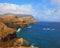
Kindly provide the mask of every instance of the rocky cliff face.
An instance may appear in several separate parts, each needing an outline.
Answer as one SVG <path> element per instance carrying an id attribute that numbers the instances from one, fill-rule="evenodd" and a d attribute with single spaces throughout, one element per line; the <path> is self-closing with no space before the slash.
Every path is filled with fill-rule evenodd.
<path id="1" fill-rule="evenodd" d="M 13 34 L 13 33 L 17 31 L 13 28 L 10 28 L 5 25 L 4 23 L 0 22 L 0 40 L 5 37 L 9 34 Z"/>
<path id="2" fill-rule="evenodd" d="M 8 15 L 0 16 L 0 21 L 1 21 L 9 27 L 11 27 L 16 29 L 20 27 L 23 28 L 27 26 L 32 23 L 36 23 L 35 19 L 31 16 L 27 16 L 18 18 L 18 17 L 15 16 L 10 14 L 11 15 Z M 14 27 L 14 26 L 15 26 L 16 27 Z"/>
<path id="3" fill-rule="evenodd" d="M 9 34 L 14 34 L 12 33 L 17 32 L 15 31 L 19 28 L 24 28 L 31 24 L 31 23 L 35 23 L 36 22 L 32 16 L 22 17 L 19 18 L 14 15 L 8 14 L 6 15 L 0 16 L 0 38 L 4 38 L 5 37 Z M 3 35 L 3 36 L 2 37 L 2 35 Z"/>
<path id="4" fill-rule="evenodd" d="M 10 47 L 13 46 L 11 47 L 16 46 L 21 46 L 19 47 L 29 46 L 29 43 L 25 40 L 22 38 L 18 39 L 20 38 L 17 38 L 16 33 L 17 29 L 20 28 L 24 28 L 33 23 L 37 23 L 36 22 L 32 16 L 22 17 L 19 18 L 14 15 L 8 14 L 6 15 L 0 16 L 0 47 L 6 48 L 4 47 L 8 48 L 6 47 Z"/>

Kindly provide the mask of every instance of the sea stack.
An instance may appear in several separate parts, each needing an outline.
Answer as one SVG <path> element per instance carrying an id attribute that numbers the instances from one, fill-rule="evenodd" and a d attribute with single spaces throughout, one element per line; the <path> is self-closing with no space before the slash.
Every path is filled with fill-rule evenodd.
<path id="1" fill-rule="evenodd" d="M 10 14 L 6 14 L 4 15 L 0 15 L 0 48 L 32 48 L 29 44 L 29 42 L 22 38 L 17 38 L 16 32 L 18 28 L 22 28 L 21 29 L 25 28 L 31 24 L 35 24 L 36 22 L 36 20 L 31 16 L 21 16 L 17 17 L 16 15 Z M 39 47 L 35 47 L 33 48 L 37 48 Z"/>

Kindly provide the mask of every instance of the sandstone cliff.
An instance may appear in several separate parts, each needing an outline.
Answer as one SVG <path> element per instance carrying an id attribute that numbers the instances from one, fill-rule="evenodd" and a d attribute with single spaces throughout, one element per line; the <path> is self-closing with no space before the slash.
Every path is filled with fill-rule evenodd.
<path id="1" fill-rule="evenodd" d="M 23 28 L 27 26 L 32 23 L 36 23 L 35 19 L 31 16 L 27 16 L 18 18 L 18 17 L 10 14 L 8 15 L 9 14 L 1 16 L 0 17 L 0 21 L 4 22 L 4 25 L 5 23 L 8 27 L 16 28 L 20 27 Z M 15 26 L 16 27 L 14 27 L 14 26 Z"/>
<path id="2" fill-rule="evenodd" d="M 14 15 L 10 14 L 5 15 L 1 16 L 0 17 L 0 38 L 6 37 L 8 34 L 13 34 L 11 33 L 17 32 L 15 31 L 19 28 L 24 28 L 31 24 L 31 23 L 35 23 L 36 22 L 32 16 L 22 17 L 19 18 Z M 2 37 L 2 35 L 3 35 L 3 36 Z"/>
<path id="3" fill-rule="evenodd" d="M 3 48 L 12 48 L 10 47 L 14 48 L 14 46 L 20 47 L 21 48 L 22 47 L 23 48 L 27 47 L 25 48 L 33 48 L 29 45 L 28 41 L 27 41 L 22 38 L 17 38 L 16 33 L 17 29 L 20 28 L 24 28 L 28 26 L 33 23 L 37 23 L 36 22 L 32 16 L 22 17 L 20 17 L 20 18 L 16 16 L 11 14 L 6 14 L 8 15 L 4 15 L 0 16 L 0 47 Z"/>
<path id="4" fill-rule="evenodd" d="M 7 27 L 4 23 L 0 22 L 0 39 L 5 37 L 9 34 L 14 34 L 12 33 L 16 32 L 16 30 L 12 28 Z"/>

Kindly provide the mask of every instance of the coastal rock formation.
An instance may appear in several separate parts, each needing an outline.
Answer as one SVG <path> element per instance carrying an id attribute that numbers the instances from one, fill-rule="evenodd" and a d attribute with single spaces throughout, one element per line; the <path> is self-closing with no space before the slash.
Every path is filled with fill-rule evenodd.
<path id="1" fill-rule="evenodd" d="M 10 14 L 6 14 L 8 15 L 4 15 L 0 16 L 0 35 L 1 33 L 0 38 L 6 37 L 8 34 L 11 34 L 16 32 L 18 28 L 24 28 L 28 26 L 33 23 L 37 23 L 36 22 L 32 16 L 21 17 L 17 17 L 17 16 Z M 2 35 L 3 35 L 3 36 L 2 37 Z"/>
<path id="2" fill-rule="evenodd" d="M 35 19 L 31 16 L 27 16 L 19 17 L 16 16 L 11 14 L 7 14 L 7 15 L 0 16 L 0 21 L 1 21 L 9 27 L 10 27 L 17 29 L 19 27 L 23 28 L 29 25 L 29 24 L 36 23 Z M 14 26 L 15 26 L 16 27 L 14 27 Z"/>
<path id="3" fill-rule="evenodd" d="M 30 43 L 22 38 L 17 38 L 16 32 L 18 28 L 24 28 L 28 26 L 33 23 L 33 24 L 37 22 L 35 20 L 32 16 L 28 16 L 18 17 L 14 15 L 10 14 L 5 14 L 7 15 L 1 15 L 0 18 L 0 48 L 33 48 L 28 44 Z M 37 46 L 36 48 L 38 48 Z M 35 47 L 34 46 L 34 48 L 35 48 Z"/>
<path id="4" fill-rule="evenodd" d="M 8 34 L 12 34 L 17 31 L 13 28 L 10 28 L 5 25 L 4 23 L 0 22 L 0 41 L 2 37 L 3 38 L 7 36 Z"/>
<path id="5" fill-rule="evenodd" d="M 27 41 L 22 38 L 15 38 L 4 42 L 0 42 L 0 47 L 13 47 L 25 46 L 29 46 L 29 45 L 28 41 Z M 2 45 L 3 45 L 4 46 L 2 46 Z"/>

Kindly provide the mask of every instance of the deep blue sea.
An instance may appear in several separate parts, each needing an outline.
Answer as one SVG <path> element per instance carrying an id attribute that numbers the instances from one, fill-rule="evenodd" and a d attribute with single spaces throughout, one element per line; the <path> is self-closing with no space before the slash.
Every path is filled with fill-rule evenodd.
<path id="1" fill-rule="evenodd" d="M 22 37 L 31 43 L 29 44 L 31 45 L 38 46 L 40 48 L 60 48 L 60 22 L 40 22 L 37 24 L 31 25 L 31 28 L 26 28 L 17 33 L 17 35 L 20 39 Z"/>

